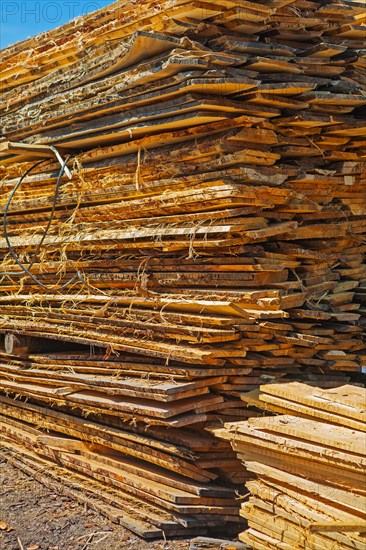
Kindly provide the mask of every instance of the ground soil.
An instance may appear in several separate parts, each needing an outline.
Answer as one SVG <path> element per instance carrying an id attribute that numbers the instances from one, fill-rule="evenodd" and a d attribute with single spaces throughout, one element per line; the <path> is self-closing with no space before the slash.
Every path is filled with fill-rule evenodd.
<path id="1" fill-rule="evenodd" d="M 64 496 L 51 491 L 39 483 L 13 467 L 0 453 L 0 550 L 7 550 L 188 550 L 190 542 L 184 540 L 147 542 L 126 530 L 121 526 L 113 524 L 109 520 Z"/>

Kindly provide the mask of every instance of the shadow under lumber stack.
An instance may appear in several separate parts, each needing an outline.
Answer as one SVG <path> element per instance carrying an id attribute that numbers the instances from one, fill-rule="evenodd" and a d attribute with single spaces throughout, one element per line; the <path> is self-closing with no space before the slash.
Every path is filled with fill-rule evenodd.
<path id="1" fill-rule="evenodd" d="M 253 475 L 242 470 L 228 442 L 215 438 L 206 428 L 213 423 L 246 419 L 256 414 L 239 396 L 269 382 L 298 380 L 327 389 L 357 380 L 365 361 L 366 230 L 365 127 L 363 119 L 365 95 L 364 5 L 354 2 L 269 1 L 264 4 L 227 0 L 199 2 L 173 0 L 156 3 L 124 0 L 64 26 L 8 48 L 2 51 L 0 173 L 0 210 L 5 226 L 0 242 L 0 404 L 4 445 L 26 472 L 40 471 L 43 483 L 62 481 L 66 490 L 146 537 L 212 532 L 214 528 L 228 529 L 239 522 L 235 488 Z"/>

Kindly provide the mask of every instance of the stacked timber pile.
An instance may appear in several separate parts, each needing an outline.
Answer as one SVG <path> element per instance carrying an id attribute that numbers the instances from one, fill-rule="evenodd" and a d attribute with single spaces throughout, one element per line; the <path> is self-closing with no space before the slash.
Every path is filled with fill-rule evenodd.
<path id="1" fill-rule="evenodd" d="M 255 418 L 247 422 L 229 423 L 222 429 L 215 432 L 229 441 L 250 472 L 256 473 L 257 479 L 246 483 L 251 495 L 249 501 L 243 504 L 241 513 L 248 521 L 249 529 L 238 537 L 253 549 L 270 550 L 300 548 L 339 549 L 364 549 L 366 541 L 366 462 L 365 458 L 366 444 L 366 390 L 352 386 L 344 386 L 334 390 L 313 389 L 302 384 L 264 386 L 263 390 L 272 396 L 276 396 L 279 409 L 290 410 L 290 414 L 273 417 Z"/>
<path id="2" fill-rule="evenodd" d="M 238 463 L 229 445 L 202 430 L 211 422 L 244 419 L 254 414 L 238 396 L 266 382 L 297 379 L 323 387 L 334 387 L 352 380 L 364 363 L 366 188 L 363 107 L 366 103 L 363 42 L 365 7 L 360 3 L 274 0 L 264 4 L 232 0 L 150 2 L 137 0 L 121 2 L 2 51 L 0 173 L 0 210 L 5 225 L 0 244 L 0 400 L 6 444 L 29 471 L 41 468 L 53 479 L 63 479 L 77 495 L 88 493 L 90 501 L 146 536 L 189 533 L 237 521 L 233 482 L 243 483 L 250 474 L 238 471 Z"/>
<path id="3" fill-rule="evenodd" d="M 243 394 L 242 398 L 247 404 L 272 413 L 290 415 L 310 419 L 315 419 L 334 424 L 363 431 L 363 422 L 364 416 L 363 403 L 364 390 L 359 387 L 348 385 L 338 388 L 325 390 L 294 382 L 285 385 L 271 384 L 262 386 L 257 390 Z M 361 416 L 355 416 L 352 412 L 353 405 Z M 349 408 L 351 413 L 347 414 Z"/>

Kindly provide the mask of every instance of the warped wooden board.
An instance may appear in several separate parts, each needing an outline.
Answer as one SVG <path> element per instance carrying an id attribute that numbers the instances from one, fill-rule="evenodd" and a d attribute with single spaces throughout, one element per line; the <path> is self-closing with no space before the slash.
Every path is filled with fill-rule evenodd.
<path id="1" fill-rule="evenodd" d="M 137 21 L 135 8 L 133 4 L 123 5 L 124 16 L 122 25 L 116 28 L 113 19 L 121 6 L 116 4 L 102 23 L 100 19 L 98 23 L 98 32 L 91 32 L 85 41 L 89 46 L 101 42 L 107 38 L 111 39 L 124 38 L 130 36 L 137 30 L 154 28 L 158 31 L 170 29 L 172 33 L 178 28 L 174 23 L 174 18 L 178 19 L 185 16 L 189 16 L 203 19 L 223 10 L 222 4 L 218 4 L 215 9 L 214 3 L 198 2 L 187 2 L 180 5 L 180 2 L 173 3 L 169 2 L 167 6 L 161 5 L 161 13 L 156 13 L 153 3 L 141 3 L 139 16 Z M 14 74 L 18 76 L 19 83 L 33 80 L 42 72 L 46 74 L 55 69 L 55 65 L 63 67 L 69 65 L 72 61 L 77 59 L 77 55 L 72 56 L 72 48 L 77 42 L 78 33 L 74 33 L 71 42 L 69 38 L 68 48 L 62 48 L 58 61 L 56 56 L 55 63 L 47 63 L 53 50 L 43 48 L 43 59 L 47 62 L 42 64 L 42 56 L 36 57 L 40 67 L 38 71 L 30 71 L 30 75 L 25 74 L 22 79 L 19 75 L 23 70 L 11 69 L 4 71 L 2 85 L 5 89 L 12 82 L 11 78 Z M 65 25 L 60 34 L 70 32 L 72 25 Z M 52 45 L 56 51 L 60 52 L 54 38 Z M 43 36 L 48 42 L 48 35 Z M 37 45 L 39 48 L 41 44 L 39 40 Z M 76 47 L 80 52 L 80 44 Z M 88 28 L 84 34 L 88 35 Z M 25 65 L 24 70 L 29 68 Z"/>
<path id="2" fill-rule="evenodd" d="M 329 429 L 329 425 L 318 421 L 310 421 L 292 416 L 283 416 L 280 418 L 276 417 L 271 419 L 270 430 L 272 432 L 281 433 L 297 439 L 302 439 L 308 442 L 314 442 L 331 447 L 338 448 L 348 452 L 359 453 L 361 460 L 365 450 L 365 442 L 361 441 L 355 441 L 353 433 L 347 428 L 332 426 L 331 431 Z M 252 425 L 257 429 L 265 429 L 269 426 L 259 418 L 249 422 L 249 426 Z M 332 390 L 325 390 L 330 393 Z"/>
<path id="3" fill-rule="evenodd" d="M 48 157 L 53 158 L 55 157 L 55 153 L 51 150 L 49 146 L 45 145 L 25 144 L 17 142 L 7 141 L 0 141 L 0 159 L 1 161 L 5 155 L 5 159 L 10 154 L 12 159 L 21 162 L 34 159 L 43 159 Z"/>
<path id="4" fill-rule="evenodd" d="M 236 51 L 245 53 L 261 55 L 264 51 L 268 55 L 270 54 L 291 57 L 297 50 L 285 45 L 252 41 L 247 41 L 240 37 L 222 36 L 212 40 L 209 45 L 223 51 Z M 263 3 L 262 5 L 259 7 L 263 7 Z"/>
<path id="5" fill-rule="evenodd" d="M 195 380 L 213 376 L 220 376 L 225 377 L 235 375 L 245 375 L 252 372 L 251 368 L 233 365 L 224 367 L 191 366 L 175 364 L 170 366 L 162 363 L 152 361 L 144 362 L 139 362 L 137 357 L 129 357 L 129 360 L 117 361 L 113 360 L 113 356 L 106 359 L 105 354 L 99 356 L 91 357 L 88 353 L 76 355 L 71 350 L 64 355 L 44 352 L 40 355 L 26 354 L 19 354 L 11 356 L 12 365 L 25 366 L 32 366 L 32 368 L 46 368 L 50 371 L 70 373 L 69 372 L 93 375 L 108 375 L 117 377 L 122 374 L 127 377 L 154 375 L 155 380 L 166 379 L 169 375 L 174 376 L 174 381 L 187 380 Z M 9 354 L 2 354 L 2 361 L 9 360 Z M 242 406 L 239 401 L 237 406 Z"/>
<path id="6" fill-rule="evenodd" d="M 196 274 L 182 272 L 178 274 L 156 272 L 148 276 L 148 288 L 152 291 L 162 291 L 167 288 L 176 290 L 191 287 L 194 294 L 200 290 L 196 287 L 207 288 L 214 286 L 221 290 L 223 288 L 236 288 L 242 283 L 248 288 L 256 288 L 263 284 L 272 285 L 286 282 L 287 270 L 280 271 L 271 269 L 269 272 L 263 271 L 242 274 L 234 273 Z M 89 284 L 99 288 L 105 287 L 107 290 L 112 288 L 129 289 L 134 290 L 136 286 L 136 275 L 128 273 L 122 273 L 117 275 L 108 273 L 89 272 L 87 276 Z M 268 299 L 263 302 L 263 306 L 246 302 L 248 306 L 251 305 L 253 309 L 265 309 L 264 304 L 270 309 L 279 309 L 279 303 L 275 300 Z M 212 329 L 212 342 L 215 336 L 219 339 L 221 335 L 223 340 L 232 340 L 236 339 L 232 331 L 227 330 L 227 332 Z M 174 325 L 167 325 L 159 330 L 155 325 L 158 333 L 169 329 L 173 330 Z M 73 313 L 70 309 L 70 314 L 76 318 L 82 319 L 82 311 Z M 307 340 L 322 343 L 330 343 L 314 338 L 309 336 Z M 301 302 L 301 292 L 293 298 L 293 302 Z M 14 284 L 9 281 L 3 285 L 8 288 Z M 347 294 L 344 303 L 348 303 L 348 297 L 354 294 Z M 51 279 L 51 277 L 43 276 L 43 280 Z M 33 284 L 29 282 L 24 284 L 25 287 Z M 206 337 L 209 342 L 209 330 Z M 180 330 L 184 335 L 184 328 Z M 66 312 L 64 319 L 68 318 Z M 338 298 L 337 304 L 342 299 Z M 128 325 L 128 320 L 123 324 Z M 16 317 L 16 309 L 13 313 Z M 149 328 L 148 322 L 145 328 Z M 203 333 L 201 337 L 204 342 Z M 57 311 L 54 316 L 57 317 Z"/>
<path id="7" fill-rule="evenodd" d="M 216 65 L 231 65 L 235 63 L 235 57 L 231 57 L 213 53 L 206 58 L 198 57 L 188 50 L 183 47 L 172 49 L 171 55 L 166 52 L 149 62 L 148 59 L 144 64 L 144 70 L 129 71 L 107 76 L 98 82 L 83 83 L 88 76 L 77 71 L 77 64 L 72 72 L 73 78 L 71 86 L 69 81 L 64 81 L 62 73 L 53 72 L 48 78 L 43 78 L 31 86 L 18 87 L 19 95 L 16 99 L 10 92 L 4 92 L 4 100 L 9 101 L 11 110 L 11 104 L 14 103 L 14 109 L 23 108 L 28 100 L 38 101 L 41 105 L 46 96 L 47 86 L 57 85 L 58 92 L 66 94 L 71 103 L 77 99 L 78 93 L 78 88 L 82 87 L 87 96 L 102 92 L 110 88 L 123 92 L 127 92 L 127 96 L 134 91 L 137 95 L 146 91 L 146 88 L 153 89 L 158 89 L 164 86 L 164 79 L 171 79 L 172 83 L 186 80 L 191 70 L 192 76 L 202 76 L 202 72 L 209 68 L 211 59 Z M 251 79 L 256 73 L 248 72 L 248 78 Z M 189 44 L 185 39 L 184 44 L 177 44 L 183 46 Z M 111 62 L 108 56 L 107 61 Z"/>
<path id="8" fill-rule="evenodd" d="M 235 322 L 238 322 L 240 315 L 246 317 L 244 308 L 250 309 L 255 303 L 267 299 L 273 306 L 280 305 L 285 298 L 278 289 L 251 289 L 228 292 L 218 292 L 193 295 L 189 300 L 185 300 L 179 295 L 164 294 L 144 297 L 138 294 L 132 295 L 118 295 L 111 298 L 108 294 L 65 294 L 61 296 L 56 294 L 18 294 L 14 296 L 0 295 L 0 304 L 6 304 L 26 302 L 30 300 L 39 307 L 42 303 L 55 303 L 61 304 L 62 302 L 99 304 L 119 307 L 124 305 L 132 309 L 133 307 L 150 309 L 163 308 L 168 310 L 189 311 L 196 313 L 209 313 L 235 316 Z"/>
<path id="9" fill-rule="evenodd" d="M 108 260 L 99 259 L 94 261 L 86 260 L 82 262 L 84 269 L 92 269 L 100 271 L 106 270 L 109 266 L 131 274 L 136 277 L 140 268 L 142 263 L 146 264 L 145 268 L 149 273 L 153 274 L 157 272 L 162 275 L 164 273 L 175 274 L 178 269 L 186 273 L 225 273 L 229 274 L 233 273 L 256 272 L 275 272 L 282 271 L 289 267 L 292 268 L 299 266 L 299 262 L 271 259 L 263 257 L 261 262 L 252 258 L 240 258 L 220 256 L 208 259 L 199 263 L 193 259 L 181 258 L 178 267 L 176 264 L 176 260 L 171 258 L 164 258 L 148 257 L 144 263 L 139 260 L 119 260 L 115 258 Z M 358 281 L 350 281 L 341 283 L 336 287 L 337 291 L 355 289 L 358 285 Z M 56 261 L 51 261 L 47 263 L 47 269 L 49 273 L 56 273 L 59 265 Z M 70 271 L 77 263 L 77 261 L 70 259 L 65 263 L 65 267 Z M 35 273 L 41 273 L 41 263 L 38 262 L 33 264 Z M 16 270 L 14 266 L 9 266 L 9 270 Z M 240 208 L 236 213 L 242 213 Z"/>
<path id="10" fill-rule="evenodd" d="M 75 129 L 69 126 L 47 132 L 46 139 L 33 133 L 33 139 L 37 140 L 50 141 L 54 143 L 62 143 L 67 146 L 86 140 L 91 136 L 95 135 L 99 136 L 100 143 L 103 134 L 111 133 L 125 126 L 130 127 L 136 135 L 134 128 L 145 127 L 145 135 L 148 134 L 148 124 L 160 132 L 167 129 L 164 125 L 164 121 L 168 124 L 170 118 L 175 127 L 179 127 L 179 121 L 182 120 L 182 126 L 191 126 L 195 124 L 185 123 L 185 119 L 189 118 L 189 114 L 193 112 L 212 113 L 218 120 L 222 118 L 224 114 L 240 114 L 243 107 L 239 102 L 215 97 L 200 98 L 199 94 L 187 94 L 179 99 L 179 103 L 175 100 L 162 102 L 154 109 L 145 107 L 137 108 L 127 113 L 125 117 L 113 115 L 96 118 L 91 121 L 75 124 Z M 199 115 L 196 123 L 200 124 Z M 162 124 L 158 123 L 161 118 Z"/>
<path id="11" fill-rule="evenodd" d="M 192 410 L 192 404 L 195 404 L 195 409 L 197 413 L 206 411 L 223 401 L 222 397 L 209 396 L 204 394 L 200 398 L 196 397 L 192 398 L 184 398 L 171 403 L 166 402 L 162 403 L 157 403 L 153 400 L 145 399 L 140 400 L 135 400 L 128 397 L 109 396 L 95 391 L 84 390 L 78 391 L 73 391 L 72 387 L 67 384 L 54 389 L 36 382 L 19 384 L 3 379 L 1 383 L 3 388 L 14 391 L 18 389 L 19 393 L 26 395 L 32 395 L 49 400 L 54 395 L 55 397 L 59 396 L 68 401 L 81 405 L 94 406 L 100 408 L 105 408 L 116 413 L 118 411 L 130 413 L 136 412 L 141 414 L 143 410 L 147 416 L 156 416 L 162 418 L 168 418 Z"/>
<path id="12" fill-rule="evenodd" d="M 0 371 L 10 379 L 21 382 L 26 382 L 31 378 L 41 384 L 58 387 L 62 381 L 68 387 L 76 390 L 91 389 L 95 389 L 103 391 L 109 395 L 125 395 L 133 397 L 150 398 L 159 401 L 167 402 L 194 396 L 202 395 L 209 392 L 209 386 L 223 383 L 227 377 L 206 378 L 202 381 L 188 383 L 168 382 L 147 381 L 134 378 L 122 381 L 121 378 L 117 379 L 110 378 L 109 380 L 102 377 L 95 377 L 89 375 L 77 374 L 47 374 L 47 368 L 43 371 L 32 368 L 31 376 L 22 375 L 21 368 L 13 368 L 7 365 L 0 365 Z"/>
<path id="13" fill-rule="evenodd" d="M 208 93 L 215 97 L 228 95 L 243 90 L 255 87 L 250 81 L 243 83 L 242 79 L 224 78 L 195 78 L 193 74 L 190 80 L 187 76 L 179 84 L 167 87 L 165 83 L 163 90 L 139 95 L 135 89 L 130 92 L 128 100 L 123 100 L 121 91 L 115 99 L 108 94 L 106 98 L 107 105 L 103 109 L 100 96 L 94 105 L 92 101 L 85 101 L 81 112 L 79 104 L 70 104 L 68 111 L 61 105 L 58 112 L 53 104 L 53 117 L 46 111 L 47 116 L 39 117 L 38 128 L 34 124 L 26 133 L 24 125 L 17 130 L 13 120 L 5 121 L 11 130 L 6 128 L 7 136 L 16 135 L 23 139 L 33 135 L 37 130 L 41 131 L 46 123 L 49 130 L 61 126 L 72 116 L 75 122 L 89 121 L 96 117 L 115 112 L 120 113 L 141 106 L 147 105 L 151 108 L 155 101 L 162 102 L 175 98 L 178 102 L 180 97 L 189 93 L 199 96 Z M 13 118 L 21 117 L 21 113 L 17 111 Z M 245 109 L 250 116 L 250 107 Z M 26 121 L 24 116 L 22 116 L 23 125 Z"/>
<path id="14" fill-rule="evenodd" d="M 135 33 L 131 38 L 129 45 L 124 44 L 116 50 L 111 50 L 110 46 L 105 45 L 96 49 L 101 50 L 102 55 L 109 51 L 111 55 L 108 61 L 110 65 L 118 70 L 148 58 L 162 53 L 179 44 L 179 40 L 171 37 L 141 31 Z M 29 87 L 28 94 L 34 93 L 35 86 Z M 95 66 L 95 57 L 91 57 L 92 62 Z M 18 85 L 18 92 L 23 87 Z M 9 92 L 5 96 L 11 95 Z M 91 70 L 90 68 L 89 75 Z"/>
<path id="15" fill-rule="evenodd" d="M 313 410 L 312 408 L 297 402 L 295 403 L 279 398 L 278 399 L 273 396 L 269 396 L 269 402 L 267 402 L 262 399 L 260 390 L 255 390 L 246 394 L 247 395 L 242 394 L 241 397 L 248 405 L 256 406 L 265 410 L 282 414 L 292 414 L 296 413 L 298 416 L 311 419 L 312 418 L 338 425 L 340 425 L 364 432 L 365 430 L 365 426 L 363 422 L 351 419 L 344 416 L 317 409 Z"/>
<path id="16" fill-rule="evenodd" d="M 251 418 L 245 428 L 232 426 L 236 434 L 235 448 L 245 449 L 245 442 L 249 442 L 255 446 L 267 445 L 266 449 L 275 449 L 287 441 L 289 446 L 288 455 L 293 454 L 300 457 L 308 450 L 314 460 L 336 466 L 338 461 L 342 461 L 342 468 L 361 472 L 364 467 L 363 460 L 365 445 L 361 442 L 352 446 L 353 432 L 347 428 L 331 426 L 315 421 L 306 420 L 288 416 L 282 416 L 278 419 L 272 417 L 271 422 L 261 422 Z M 328 438 L 320 436 L 326 434 L 328 430 Z M 324 447 L 331 449 L 327 452 Z"/>
<path id="17" fill-rule="evenodd" d="M 365 422 L 366 417 L 365 400 L 365 389 L 352 386 L 346 386 L 332 390 L 327 391 L 309 388 L 309 387 L 294 383 L 285 387 L 270 386 L 265 388 L 266 393 L 280 397 L 311 407 L 313 409 L 319 409 L 340 416 L 344 416 L 358 421 Z"/>
<path id="18" fill-rule="evenodd" d="M 8 328 L 11 332 L 36 337 L 47 337 L 56 340 L 73 342 L 83 344 L 92 344 L 103 347 L 123 351 L 167 359 L 176 360 L 194 364 L 206 363 L 211 364 L 224 364 L 225 358 L 241 356 L 245 355 L 245 347 L 234 343 L 218 347 L 213 345 L 202 345 L 201 347 L 165 342 L 149 340 L 142 340 L 137 337 L 124 336 L 108 331 L 99 331 L 95 328 L 88 331 L 85 327 L 75 330 L 63 324 L 62 331 L 52 323 L 40 322 L 35 325 L 26 320 L 20 320 L 14 320 Z"/>
<path id="19" fill-rule="evenodd" d="M 134 412 L 124 412 L 120 410 L 118 412 L 112 409 L 107 410 L 103 408 L 103 404 L 99 405 L 84 403 L 78 403 L 68 404 L 68 400 L 61 396 L 56 396 L 48 397 L 44 391 L 43 395 L 35 394 L 34 389 L 30 390 L 27 388 L 22 387 L 21 394 L 22 397 L 35 399 L 43 404 L 47 403 L 51 407 L 57 407 L 58 409 L 69 408 L 76 412 L 80 416 L 96 415 L 96 419 L 103 417 L 103 421 L 109 425 L 120 427 L 130 423 L 147 423 L 147 416 L 141 412 L 137 412 L 136 407 Z M 185 427 L 203 423 L 214 419 L 214 416 L 209 414 L 210 410 L 203 412 L 198 409 L 195 413 L 185 412 L 166 419 L 151 416 L 148 420 L 148 426 L 161 426 L 175 428 Z M 217 412 L 220 408 L 220 398 L 210 406 L 203 407 Z M 6 389 L 4 384 L 4 391 L 14 396 L 14 400 L 18 394 L 13 387 Z"/>
<path id="20" fill-rule="evenodd" d="M 184 96 L 190 91 L 210 92 L 219 96 L 224 94 L 228 95 L 256 87 L 257 81 L 249 77 L 235 78 L 230 69 L 225 68 L 228 63 L 234 64 L 235 58 L 207 51 L 200 52 L 193 44 L 193 52 L 186 49 L 174 49 L 169 53 L 159 57 L 159 64 L 155 57 L 153 62 L 145 64 L 143 72 L 139 65 L 131 68 L 118 77 L 114 75 L 100 82 L 68 92 L 67 97 L 69 105 L 62 111 L 62 98 L 57 94 L 37 102 L 39 113 L 39 120 L 34 130 L 43 126 L 50 129 L 54 127 L 62 127 L 67 119 L 72 116 L 75 122 L 94 118 L 120 111 L 132 110 L 138 114 L 137 108 L 150 104 L 151 110 L 157 102 L 166 103 L 169 98 Z M 5 130 L 12 135 L 26 136 L 32 134 L 29 124 L 31 120 L 24 106 L 13 113 L 4 116 Z M 217 68 L 208 75 L 206 71 L 210 60 Z M 84 102 L 80 104 L 80 93 L 84 95 Z M 196 56 L 206 54 L 203 60 Z M 181 92 L 177 87 L 177 83 L 182 86 Z M 20 119 L 24 124 L 23 128 L 19 123 Z M 53 115 L 48 111 L 53 108 Z M 155 81 L 151 78 L 155 74 Z M 95 95 L 99 98 L 96 102 Z M 19 117 L 18 122 L 15 115 Z M 190 46 L 189 41 L 186 46 Z"/>
<path id="21" fill-rule="evenodd" d="M 117 330 L 124 330 L 125 333 L 134 331 L 135 335 L 144 330 L 153 330 L 157 337 L 168 338 L 195 343 L 210 343 L 235 341 L 240 339 L 240 333 L 236 330 L 225 326 L 225 322 L 220 317 L 212 318 L 211 325 L 220 327 L 220 323 L 223 328 L 211 328 L 209 319 L 206 327 L 200 326 L 200 319 L 186 314 L 170 314 L 162 315 L 153 311 L 148 311 L 133 309 L 127 320 L 125 313 L 115 311 L 116 317 L 114 321 L 110 318 L 102 320 L 95 309 L 82 307 L 77 311 L 71 309 L 61 315 L 56 303 L 55 308 L 50 305 L 53 314 L 48 317 L 48 321 L 57 322 L 61 325 L 64 321 L 74 321 L 76 326 L 85 321 L 84 327 L 91 325 L 91 329 L 100 324 L 101 330 L 108 331 L 112 326 Z M 25 312 L 15 307 L 1 307 L 3 313 L 10 313 L 20 321 Z M 113 284 L 113 279 L 108 283 L 115 288 L 130 288 L 131 285 Z M 44 313 L 39 312 L 36 316 L 39 321 L 45 318 Z M 191 322 L 184 327 L 179 323 L 184 320 Z M 235 319 L 231 318 L 231 323 L 235 325 Z M 270 300 L 267 307 L 270 309 Z M 112 309 L 109 314 L 112 315 Z"/>
<path id="22" fill-rule="evenodd" d="M 124 439 L 138 441 L 142 444 L 175 455 L 194 460 L 197 454 L 207 452 L 211 457 L 214 451 L 230 454 L 230 448 L 224 441 L 218 440 L 207 432 L 187 428 L 174 431 L 168 431 L 163 428 L 146 426 L 137 424 L 129 425 L 119 422 L 117 418 L 110 419 L 110 423 L 106 422 L 103 415 L 96 419 L 91 414 L 90 419 L 91 425 L 88 424 L 88 419 L 65 413 L 41 406 L 18 400 L 14 400 L 1 396 L 1 400 L 7 410 L 13 414 L 14 408 L 33 412 L 48 416 L 53 419 L 60 415 L 60 427 L 71 423 L 79 426 L 79 432 L 85 425 L 86 435 L 89 429 L 102 434 L 104 429 L 108 433 L 114 434 L 116 441 Z M 216 479 L 218 475 L 207 473 L 210 479 Z M 19 419 L 28 422 L 26 416 Z"/>

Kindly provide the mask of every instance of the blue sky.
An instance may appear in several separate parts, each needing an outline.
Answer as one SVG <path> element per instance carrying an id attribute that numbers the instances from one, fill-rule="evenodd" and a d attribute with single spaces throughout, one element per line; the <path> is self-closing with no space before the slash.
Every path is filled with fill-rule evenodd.
<path id="1" fill-rule="evenodd" d="M 14 43 L 39 33 L 57 27 L 78 16 L 88 13 L 112 3 L 115 0 L 0 0 L 0 48 L 3 48 Z"/>

